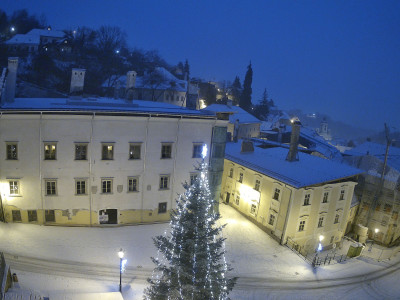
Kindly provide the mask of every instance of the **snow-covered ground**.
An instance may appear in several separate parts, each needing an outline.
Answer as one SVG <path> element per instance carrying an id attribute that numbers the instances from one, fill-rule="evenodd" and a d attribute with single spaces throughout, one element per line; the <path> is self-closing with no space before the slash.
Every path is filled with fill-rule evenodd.
<path id="1" fill-rule="evenodd" d="M 18 286 L 13 288 L 7 297 L 11 299 L 15 295 L 24 291 L 25 295 L 32 294 L 47 296 L 53 299 L 102 299 L 107 300 L 122 299 L 118 292 L 119 276 L 119 260 L 117 253 L 120 248 L 124 249 L 128 260 L 127 269 L 123 277 L 123 299 L 142 299 L 143 290 L 154 266 L 150 260 L 150 256 L 157 256 L 157 252 L 151 238 L 168 230 L 168 224 L 99 228 L 73 227 L 63 227 L 0 223 L 0 250 L 5 253 L 6 260 L 18 277 Z M 221 204 L 222 224 L 227 223 L 224 233 L 226 238 L 227 260 L 234 269 L 230 274 L 239 278 L 234 290 L 230 295 L 232 299 L 335 299 L 339 297 L 346 299 L 400 299 L 400 287 L 397 282 L 400 264 L 400 254 L 382 262 L 369 258 L 362 257 L 335 264 L 314 269 L 300 257 L 286 247 L 282 246 L 232 208 Z M 345 253 L 347 244 L 341 249 Z M 371 253 L 378 252 L 375 248 Z"/>

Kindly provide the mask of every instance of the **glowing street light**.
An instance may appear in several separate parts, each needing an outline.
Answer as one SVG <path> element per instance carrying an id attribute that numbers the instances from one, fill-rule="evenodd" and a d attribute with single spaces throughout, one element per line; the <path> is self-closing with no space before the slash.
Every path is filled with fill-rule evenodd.
<path id="1" fill-rule="evenodd" d="M 11 32 L 15 32 L 15 27 L 13 26 L 11 26 L 10 30 Z"/>
<path id="2" fill-rule="evenodd" d="M 325 238 L 323 237 L 325 236 L 321 235 L 320 234 L 319 239 L 318 251 L 322 251 L 322 240 Z"/>
<path id="3" fill-rule="evenodd" d="M 120 276 L 119 291 L 122 292 L 122 273 L 124 272 L 126 263 L 127 261 L 124 257 L 125 254 L 122 248 L 121 248 L 118 253 L 118 255 L 120 259 Z"/>

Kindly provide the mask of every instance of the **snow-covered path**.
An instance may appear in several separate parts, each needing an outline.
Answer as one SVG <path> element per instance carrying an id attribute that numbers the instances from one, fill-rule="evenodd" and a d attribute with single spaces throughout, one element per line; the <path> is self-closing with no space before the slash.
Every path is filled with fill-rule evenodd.
<path id="1" fill-rule="evenodd" d="M 150 256 L 157 256 L 156 249 L 152 243 L 151 237 L 161 234 L 168 228 L 168 224 L 163 224 L 105 228 L 71 228 L 17 224 L 0 224 L 0 251 L 6 252 L 6 259 L 18 274 L 21 288 L 38 291 L 46 295 L 58 296 L 87 292 L 114 292 L 118 290 L 119 268 L 119 259 L 116 254 L 120 247 L 125 249 L 128 260 L 127 270 L 123 277 L 125 299 L 141 299 L 141 293 L 146 285 L 145 279 L 150 275 L 153 265 L 150 260 Z M 353 299 L 363 295 L 366 299 L 393 299 L 400 298 L 400 288 L 394 279 L 400 275 L 398 259 L 380 263 L 362 258 L 350 260 L 339 264 L 314 269 L 303 260 L 287 248 L 280 245 L 261 230 L 230 207 L 222 205 L 221 210 L 223 217 L 222 223 L 228 224 L 224 231 L 226 239 L 227 260 L 235 268 L 231 275 L 240 277 L 232 295 L 232 299 L 300 298 L 335 299 L 339 296 L 345 299 Z"/>

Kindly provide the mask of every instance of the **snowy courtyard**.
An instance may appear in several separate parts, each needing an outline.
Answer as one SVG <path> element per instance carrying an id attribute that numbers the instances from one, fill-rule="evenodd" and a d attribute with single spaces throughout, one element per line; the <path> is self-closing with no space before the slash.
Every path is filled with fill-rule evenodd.
<path id="1" fill-rule="evenodd" d="M 151 238 L 168 230 L 168 224 L 97 228 L 75 227 L 63 227 L 0 223 L 0 251 L 4 252 L 6 260 L 18 277 L 18 284 L 12 288 L 5 299 L 13 299 L 16 294 L 33 295 L 47 296 L 52 299 L 142 299 L 144 289 L 147 285 L 146 280 L 151 274 L 154 266 L 150 259 L 151 256 L 157 257 L 157 251 Z M 286 247 L 280 245 L 267 234 L 229 206 L 221 205 L 222 224 L 227 223 L 224 233 L 226 240 L 227 262 L 235 269 L 228 275 L 239 277 L 230 299 L 338 299 L 398 299 L 400 295 L 400 288 L 396 281 L 399 275 L 399 255 L 380 262 L 375 259 L 364 257 L 354 258 L 340 263 L 314 268 L 301 257 Z M 123 276 L 122 298 L 118 292 L 119 276 L 119 259 L 117 252 L 121 247 L 125 250 L 127 261 L 127 268 Z M 345 253 L 347 244 L 341 249 Z"/>

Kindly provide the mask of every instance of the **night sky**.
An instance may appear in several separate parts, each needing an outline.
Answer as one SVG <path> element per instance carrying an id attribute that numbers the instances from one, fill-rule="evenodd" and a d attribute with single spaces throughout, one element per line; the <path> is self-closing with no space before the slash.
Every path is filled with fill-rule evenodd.
<path id="1" fill-rule="evenodd" d="M 233 80 L 237 74 L 243 82 L 247 66 L 251 60 L 253 67 L 253 104 L 260 98 L 265 87 L 278 106 L 283 109 L 299 108 L 306 112 L 323 112 L 335 119 L 360 127 L 382 130 L 384 121 L 400 130 L 399 118 L 400 114 L 400 1 L 249 1 L 163 1 L 143 0 L 139 1 L 103 0 L 46 0 L 2 0 L 0 6 L 8 15 L 18 9 L 26 8 L 30 14 L 45 14 L 49 24 L 55 29 L 74 29 L 81 25 L 97 29 L 101 25 L 119 26 L 127 32 L 129 46 L 147 50 L 156 49 L 171 65 L 188 59 L 191 67 L 191 75 L 209 80 Z"/>

